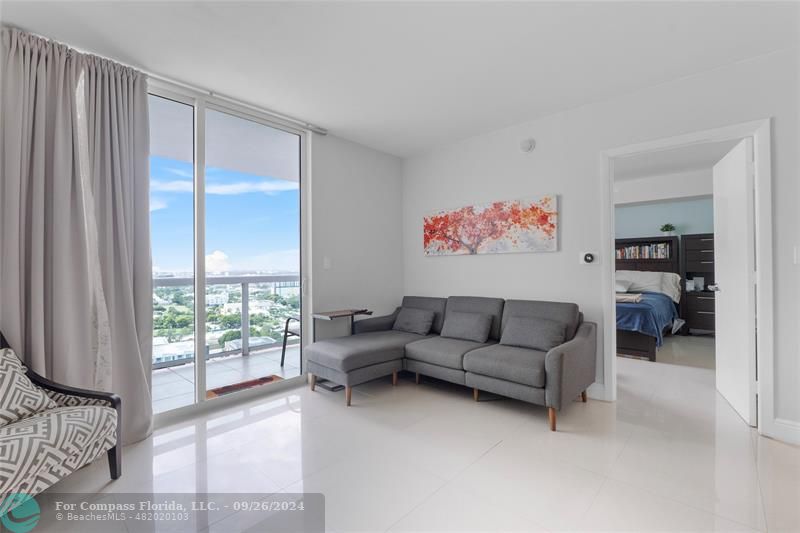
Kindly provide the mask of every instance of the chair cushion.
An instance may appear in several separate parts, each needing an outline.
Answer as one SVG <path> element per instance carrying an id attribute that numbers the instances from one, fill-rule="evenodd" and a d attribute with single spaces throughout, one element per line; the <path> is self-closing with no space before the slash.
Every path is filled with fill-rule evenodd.
<path id="1" fill-rule="evenodd" d="M 565 342 L 566 325 L 560 322 L 543 318 L 533 317 L 515 317 L 508 319 L 502 334 L 500 344 L 538 350 L 547 351 Z"/>
<path id="2" fill-rule="evenodd" d="M 497 344 L 472 351 L 466 354 L 464 358 L 464 369 L 468 372 L 505 380 L 542 389 L 545 385 L 545 363 L 546 353 L 541 351 Z"/>
<path id="3" fill-rule="evenodd" d="M 441 337 L 434 337 L 408 344 L 405 348 L 405 356 L 409 359 L 454 369 L 463 370 L 463 355 L 472 350 L 486 346 L 486 344 L 460 339 Z"/>
<path id="4" fill-rule="evenodd" d="M 420 335 L 426 335 L 430 332 L 435 316 L 435 312 L 431 310 L 410 308 L 401 308 L 393 325 L 392 329 Z"/>
<path id="5" fill-rule="evenodd" d="M 102 406 L 79 406 L 75 407 L 60 407 L 37 414 L 15 423 L 0 428 L 0 494 L 15 491 L 37 492 L 51 485 L 69 473 L 93 460 L 116 443 L 117 414 L 114 409 Z"/>
<path id="6" fill-rule="evenodd" d="M 372 365 L 403 358 L 405 345 L 426 337 L 406 332 L 393 330 L 372 332 L 318 341 L 308 346 L 305 350 L 308 360 L 323 366 L 344 372 Z"/>
<path id="7" fill-rule="evenodd" d="M 452 312 L 462 312 L 488 314 L 492 316 L 492 321 L 489 338 L 496 341 L 500 339 L 501 327 L 501 321 L 504 305 L 504 300 L 499 298 L 478 297 L 456 296 L 452 296 L 447 299 L 447 304 L 445 318 Z"/>
<path id="8" fill-rule="evenodd" d="M 577 305 L 573 303 L 539 301 L 525 300 L 507 300 L 504 307 L 502 319 L 502 326 L 504 329 L 508 321 L 512 316 L 545 318 L 566 324 L 566 340 L 570 340 L 575 336 L 581 319 L 579 309 Z"/>
<path id="9" fill-rule="evenodd" d="M 448 312 L 444 324 L 441 335 L 444 337 L 467 340 L 480 343 L 485 343 L 488 339 L 493 319 L 491 315 L 487 314 L 467 312 Z"/>
<path id="10" fill-rule="evenodd" d="M 0 350 L 0 428 L 30 416 L 56 407 L 56 405 L 45 392 L 34 384 L 26 375 L 26 369 L 13 350 L 6 348 Z"/>

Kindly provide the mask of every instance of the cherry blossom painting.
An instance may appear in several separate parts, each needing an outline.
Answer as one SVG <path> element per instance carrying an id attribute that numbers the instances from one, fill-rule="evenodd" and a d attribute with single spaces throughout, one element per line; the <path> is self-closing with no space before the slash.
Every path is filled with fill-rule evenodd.
<path id="1" fill-rule="evenodd" d="M 558 250 L 558 200 L 556 195 L 548 195 L 532 200 L 501 201 L 449 210 L 444 210 L 424 218 L 424 251 L 427 256 L 536 252 L 551 252 Z"/>

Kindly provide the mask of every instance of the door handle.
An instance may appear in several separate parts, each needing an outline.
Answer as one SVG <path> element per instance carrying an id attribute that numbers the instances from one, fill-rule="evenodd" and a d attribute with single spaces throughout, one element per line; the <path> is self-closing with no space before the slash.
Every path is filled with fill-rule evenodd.
<path id="1" fill-rule="evenodd" d="M 718 284 L 710 284 L 709 286 L 708 284 L 708 289 L 713 292 L 717 292 L 721 291 L 721 289 Z"/>

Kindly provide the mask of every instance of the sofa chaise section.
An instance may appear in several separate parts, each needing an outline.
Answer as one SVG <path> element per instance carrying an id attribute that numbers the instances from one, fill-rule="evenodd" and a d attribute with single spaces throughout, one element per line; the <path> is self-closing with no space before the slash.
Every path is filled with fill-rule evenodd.
<path id="1" fill-rule="evenodd" d="M 392 329 L 400 309 L 389 315 L 367 319 L 354 322 L 354 335 L 318 341 L 305 348 L 312 389 L 313 391 L 318 377 L 345 386 L 346 405 L 351 405 L 352 387 L 391 374 L 393 384 L 397 384 L 397 372 L 403 369 L 403 361 L 406 345 L 427 338 L 427 336 Z M 433 311 L 434 317 L 431 332 L 441 331 L 446 300 L 442 298 L 404 297 L 403 307 Z"/>

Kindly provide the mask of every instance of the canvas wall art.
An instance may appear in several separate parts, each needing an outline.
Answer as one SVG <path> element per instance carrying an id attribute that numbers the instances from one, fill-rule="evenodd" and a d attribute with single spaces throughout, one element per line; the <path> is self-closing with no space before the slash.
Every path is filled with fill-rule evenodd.
<path id="1" fill-rule="evenodd" d="M 537 252 L 551 252 L 558 250 L 558 200 L 556 195 L 549 195 L 531 200 L 520 200 L 502 201 L 441 211 L 424 218 L 424 253 L 429 256 Z"/>

